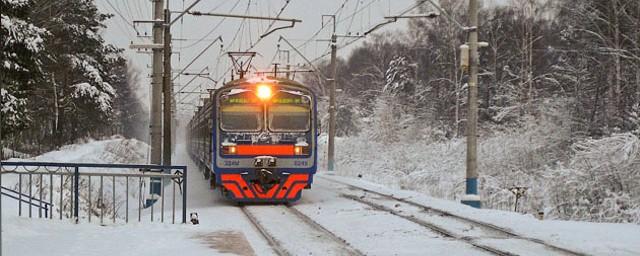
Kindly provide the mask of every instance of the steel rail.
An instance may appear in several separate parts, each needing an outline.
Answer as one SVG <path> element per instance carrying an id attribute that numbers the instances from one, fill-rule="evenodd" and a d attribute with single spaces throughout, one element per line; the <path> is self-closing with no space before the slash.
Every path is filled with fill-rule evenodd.
<path id="1" fill-rule="evenodd" d="M 436 212 L 448 217 L 449 217 L 478 226 L 480 226 L 515 239 L 523 240 L 539 244 L 561 253 L 578 256 L 585 256 L 590 254 L 588 254 L 560 247 L 549 243 L 539 239 L 527 237 L 501 227 L 488 223 L 455 214 L 451 212 L 418 203 L 402 198 L 361 187 L 331 178 L 320 176 L 316 176 L 322 179 L 349 187 L 364 191 L 364 192 L 373 194 L 393 200 L 426 210 Z"/>
<path id="2" fill-rule="evenodd" d="M 241 206 L 240 208 L 247 218 L 263 237 L 271 247 L 276 254 L 282 256 L 288 256 L 292 255 L 277 241 L 277 239 L 270 234 L 268 232 L 259 222 L 255 216 L 248 210 L 246 206 Z"/>
<path id="3" fill-rule="evenodd" d="M 286 208 L 294 215 L 313 228 L 323 233 L 330 238 L 335 242 L 341 244 L 342 246 L 348 253 L 347 255 L 355 255 L 362 256 L 366 255 L 357 249 L 352 247 L 346 240 L 338 236 L 306 215 L 290 205 L 287 205 Z"/>
<path id="4" fill-rule="evenodd" d="M 370 202 L 356 196 L 344 194 L 341 194 L 340 196 L 369 206 L 376 210 L 392 214 L 393 215 L 409 221 L 431 230 L 445 237 L 454 239 L 462 242 L 467 243 L 477 248 L 488 252 L 496 255 L 505 256 L 515 256 L 518 254 L 515 254 L 497 249 L 489 246 L 480 244 L 472 240 L 462 236 L 457 235 L 450 231 L 437 225 L 421 220 L 415 217 L 402 215 L 392 209 L 385 206 Z"/>

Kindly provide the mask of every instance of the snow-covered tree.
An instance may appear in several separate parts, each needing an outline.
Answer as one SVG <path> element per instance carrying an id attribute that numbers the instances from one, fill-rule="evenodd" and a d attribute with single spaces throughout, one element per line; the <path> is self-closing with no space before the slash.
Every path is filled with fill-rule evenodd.
<path id="1" fill-rule="evenodd" d="M 408 98 L 414 95 L 415 91 L 416 84 L 415 75 L 415 65 L 412 67 L 405 56 L 395 56 L 391 61 L 387 70 L 385 74 L 385 85 L 383 89 L 383 93 L 403 98 Z"/>
<path id="2" fill-rule="evenodd" d="M 2 51 L 0 51 L 0 81 L 1 85 L 0 94 L 0 113 L 3 131 L 3 138 L 12 134 L 17 130 L 27 125 L 30 118 L 27 112 L 27 98 L 31 87 L 35 86 L 36 79 L 41 73 L 41 64 L 38 58 L 44 47 L 43 39 L 47 34 L 46 30 L 33 24 L 29 16 L 33 1 L 25 0 L 0 0 L 0 43 Z"/>

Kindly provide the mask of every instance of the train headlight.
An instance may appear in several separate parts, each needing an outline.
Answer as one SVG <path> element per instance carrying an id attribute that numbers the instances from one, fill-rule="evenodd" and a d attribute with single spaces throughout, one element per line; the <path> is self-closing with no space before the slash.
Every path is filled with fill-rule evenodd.
<path id="1" fill-rule="evenodd" d="M 309 150 L 309 146 L 294 146 L 294 154 L 297 155 L 308 155 L 310 151 Z"/>
<path id="2" fill-rule="evenodd" d="M 233 155 L 237 154 L 237 147 L 235 146 L 223 146 L 222 148 L 223 154 L 228 155 Z"/>
<path id="3" fill-rule="evenodd" d="M 267 100 L 269 100 L 272 96 L 272 90 L 271 86 L 265 84 L 261 84 L 257 86 L 256 93 L 258 97 L 259 98 L 264 101 Z"/>

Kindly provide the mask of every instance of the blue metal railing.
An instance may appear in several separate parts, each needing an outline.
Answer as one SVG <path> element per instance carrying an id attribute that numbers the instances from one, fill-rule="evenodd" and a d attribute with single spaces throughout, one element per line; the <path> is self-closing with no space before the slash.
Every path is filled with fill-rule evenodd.
<path id="1" fill-rule="evenodd" d="M 114 223 L 117 215 L 116 198 L 116 179 L 122 179 L 126 181 L 125 206 L 126 221 L 129 222 L 129 184 L 131 179 L 138 180 L 139 191 L 138 196 L 138 220 L 141 221 L 143 180 L 149 180 L 150 184 L 159 182 L 162 186 L 151 191 L 161 198 L 161 222 L 164 222 L 165 190 L 165 182 L 171 182 L 173 190 L 173 213 L 172 218 L 175 222 L 175 211 L 176 183 L 182 194 L 182 223 L 186 223 L 187 215 L 187 166 L 175 166 L 132 164 L 112 164 L 78 163 L 36 162 L 1 162 L 2 170 L 2 175 L 14 174 L 19 176 L 18 190 L 16 191 L 4 188 L 7 193 L 1 194 L 19 200 L 19 204 L 26 202 L 20 199 L 25 196 L 29 206 L 29 214 L 31 218 L 31 208 L 42 203 L 50 218 L 54 214 L 48 214 L 52 210 L 54 194 L 53 190 L 54 177 L 59 177 L 60 188 L 58 197 L 60 201 L 58 208 L 62 219 L 64 207 L 65 185 L 69 186 L 69 194 L 66 198 L 71 202 L 70 213 L 77 223 L 79 221 L 81 185 L 87 185 L 88 198 L 85 193 L 83 200 L 88 204 L 87 216 L 90 223 L 93 214 L 91 190 L 94 190 L 91 177 L 99 177 L 99 188 L 98 207 L 102 224 L 106 207 L 104 202 L 104 179 L 111 180 L 112 186 L 112 214 Z M 106 172 L 89 172 L 83 171 L 92 168 L 117 169 L 138 169 L 140 173 Z M 49 202 L 43 201 L 43 184 L 48 180 L 49 189 Z M 23 176 L 28 176 L 28 194 L 23 194 L 17 191 L 25 191 L 22 187 Z M 32 192 L 33 186 L 33 176 L 36 176 L 35 182 L 39 197 L 35 197 Z M 154 221 L 154 213 L 153 204 L 151 204 L 151 220 Z M 14 196 L 8 195 L 10 191 L 15 192 Z M 21 205 L 18 213 L 21 214 Z"/>
<path id="2" fill-rule="evenodd" d="M 44 214 L 45 218 L 49 218 L 48 215 L 49 209 L 52 209 L 52 204 L 48 202 L 43 201 L 37 198 L 31 197 L 29 195 L 7 188 L 3 186 L 0 186 L 0 194 L 16 200 L 22 203 L 25 203 L 31 206 L 36 207 L 40 210 L 44 210 Z"/>

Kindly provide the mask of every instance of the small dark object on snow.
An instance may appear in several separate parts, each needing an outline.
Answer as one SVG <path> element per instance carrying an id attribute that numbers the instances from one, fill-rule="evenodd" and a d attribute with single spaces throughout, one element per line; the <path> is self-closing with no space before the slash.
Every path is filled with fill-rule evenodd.
<path id="1" fill-rule="evenodd" d="M 362 174 L 358 174 L 357 176 L 358 178 L 362 178 L 363 175 Z"/>
<path id="2" fill-rule="evenodd" d="M 191 222 L 193 225 L 197 225 L 199 224 L 198 215 L 196 212 L 192 212 L 194 213 L 190 213 L 190 216 Z"/>
<path id="3" fill-rule="evenodd" d="M 396 209 L 397 208 L 401 206 L 400 204 L 395 204 Z"/>

